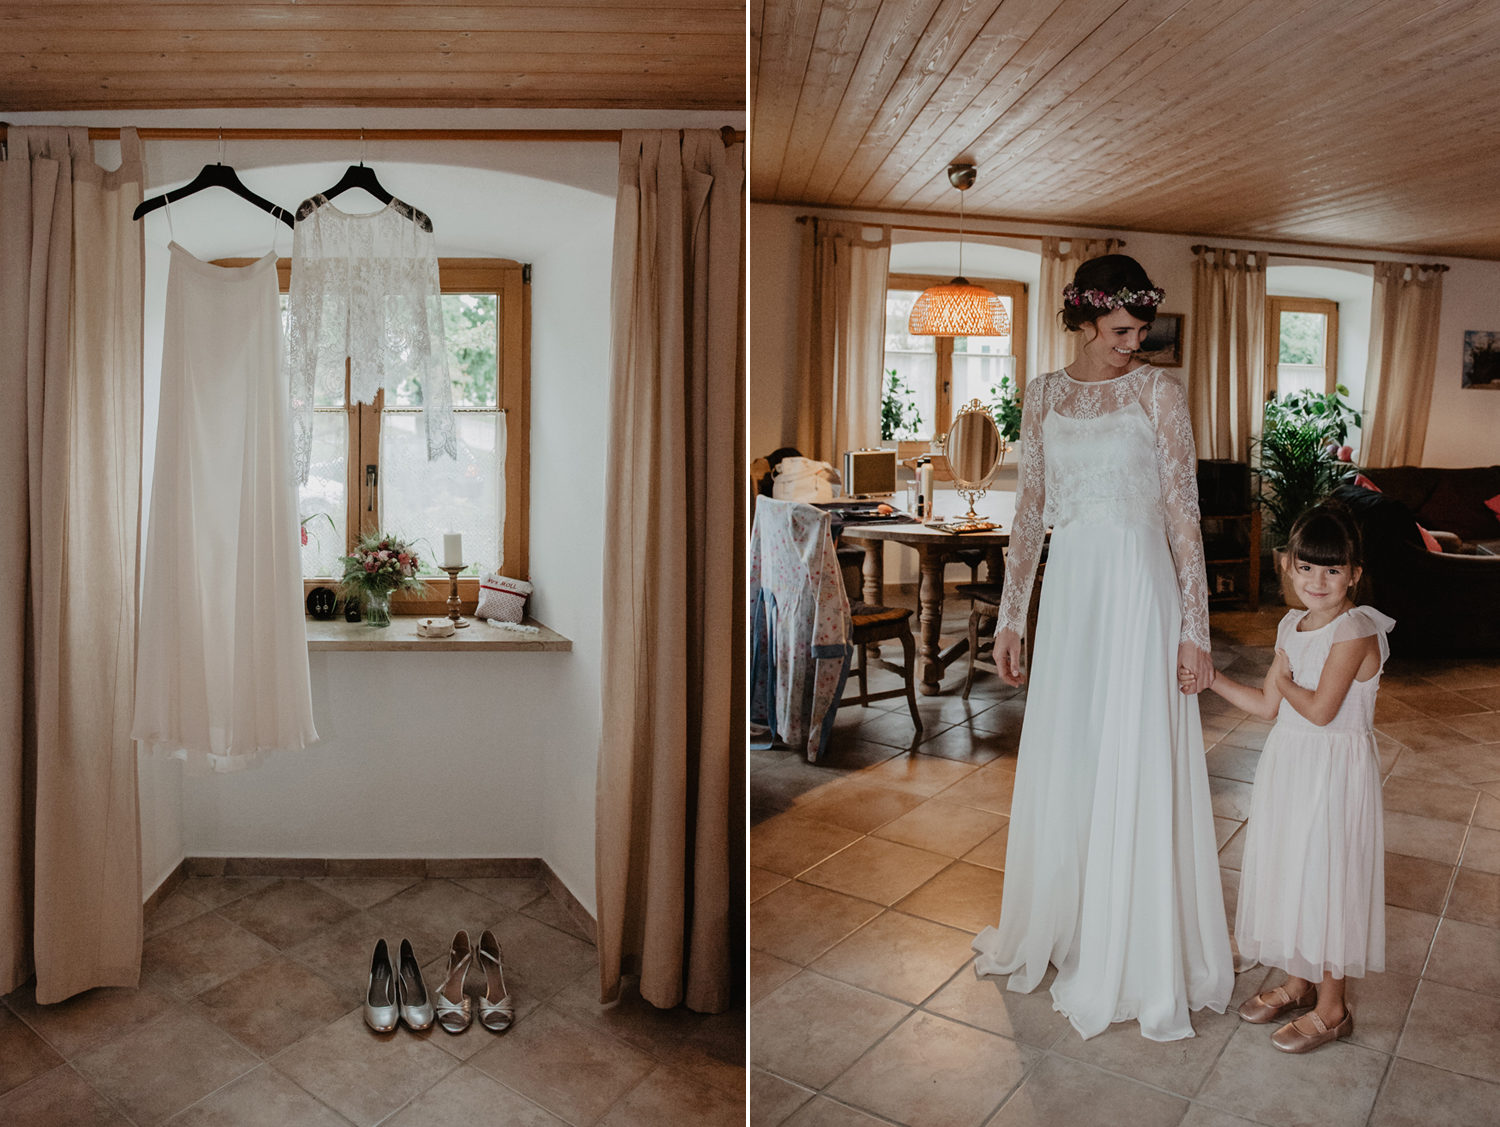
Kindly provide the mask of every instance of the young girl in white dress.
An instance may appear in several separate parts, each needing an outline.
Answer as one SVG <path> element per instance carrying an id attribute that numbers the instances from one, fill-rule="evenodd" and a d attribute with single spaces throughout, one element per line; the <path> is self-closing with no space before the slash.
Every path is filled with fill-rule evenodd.
<path id="1" fill-rule="evenodd" d="M 1048 525 L 1052 528 L 1018 755 L 1000 920 L 975 938 L 977 974 L 1009 976 L 1008 989 L 1031 992 L 1054 965 L 1053 1004 L 1084 1038 L 1103 1032 L 1114 1021 L 1136 1020 L 1143 1036 L 1161 1042 L 1193 1036 L 1191 1010 L 1224 1010 L 1234 983 L 1197 700 L 1177 686 L 1179 665 L 1210 676 L 1209 619 L 1196 483 L 1197 459 L 1184 387 L 1170 374 L 1143 361 L 1138 353 L 1163 295 L 1133 258 L 1110 254 L 1083 263 L 1063 293 L 1062 321 L 1081 338 L 1073 364 L 1029 381 L 1024 398 L 1019 486 L 994 652 L 1003 679 L 1021 684 L 1020 652 L 1030 596 Z"/>
<path id="2" fill-rule="evenodd" d="M 1394 621 L 1369 606 L 1356 606 L 1350 598 L 1360 576 L 1360 541 L 1357 526 L 1343 509 L 1322 505 L 1300 518 L 1291 532 L 1286 563 L 1296 593 L 1308 609 L 1289 611 L 1279 625 L 1276 659 L 1259 690 L 1212 673 L 1207 686 L 1241 710 L 1277 722 L 1269 734 L 1256 773 L 1243 860 L 1235 932 L 1241 957 L 1286 970 L 1286 981 L 1247 1000 L 1238 1010 L 1244 1020 L 1263 1025 L 1299 1008 L 1312 1010 L 1277 1029 L 1271 1039 L 1279 1050 L 1300 1054 L 1353 1033 L 1353 1015 L 1345 1001 L 1345 979 L 1384 970 L 1383 845 L 1379 754 L 1372 730 L 1374 703 Z M 1178 673 L 1184 687 L 1198 687 L 1194 673 L 1184 668 Z"/>

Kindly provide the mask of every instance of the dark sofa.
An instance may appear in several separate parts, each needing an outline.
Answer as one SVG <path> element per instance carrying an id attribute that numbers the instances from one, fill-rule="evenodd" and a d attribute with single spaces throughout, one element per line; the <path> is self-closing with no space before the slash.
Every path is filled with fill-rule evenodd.
<path id="1" fill-rule="evenodd" d="M 1486 500 L 1500 495 L 1500 466 L 1461 468 L 1403 466 L 1363 470 L 1364 474 L 1386 495 L 1404 505 L 1421 525 L 1434 533 L 1449 532 L 1461 541 L 1460 551 L 1469 550 L 1481 544 L 1500 552 L 1500 518 L 1483 504 Z M 1445 553 L 1450 545 L 1444 542 Z"/>
<path id="2" fill-rule="evenodd" d="M 1482 498 L 1500 493 L 1500 466 L 1489 470 L 1432 470 L 1420 467 L 1364 471 L 1383 490 L 1378 494 L 1355 484 L 1340 486 L 1333 495 L 1352 510 L 1364 538 L 1365 572 L 1360 598 L 1398 621 L 1390 637 L 1393 653 L 1405 655 L 1451 656 L 1500 653 L 1500 555 L 1480 554 L 1476 545 L 1494 542 L 1500 522 L 1480 504 L 1492 527 L 1468 521 L 1461 505 L 1451 510 L 1446 507 L 1456 491 L 1435 475 L 1454 474 L 1478 491 L 1486 487 L 1481 473 L 1495 473 L 1497 487 Z M 1454 533 L 1474 552 L 1432 552 L 1425 549 L 1416 526 L 1419 519 L 1429 530 Z M 1419 518 L 1400 498 L 1416 501 Z"/>

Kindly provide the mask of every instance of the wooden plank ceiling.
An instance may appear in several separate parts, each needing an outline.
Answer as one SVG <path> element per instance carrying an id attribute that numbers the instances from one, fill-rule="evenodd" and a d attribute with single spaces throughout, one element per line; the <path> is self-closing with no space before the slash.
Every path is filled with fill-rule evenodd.
<path id="1" fill-rule="evenodd" d="M 1500 4 L 1488 0 L 776 0 L 753 0 L 751 10 L 751 187 L 756 201 L 953 215 L 959 201 L 944 172 L 958 158 L 978 165 L 978 183 L 964 195 L 967 214 L 1248 240 L 1281 240 L 1391 249 L 1405 253 L 1500 258 L 1500 81 Z"/>
<path id="2" fill-rule="evenodd" d="M 91 2 L 39 2 L 0 5 L 0 117 L 7 111 L 209 107 L 402 106 L 443 107 L 554 107 L 736 110 L 745 106 L 744 0 L 481 0 L 449 4 L 409 0 L 266 0 L 248 3 L 219 0 Z"/>

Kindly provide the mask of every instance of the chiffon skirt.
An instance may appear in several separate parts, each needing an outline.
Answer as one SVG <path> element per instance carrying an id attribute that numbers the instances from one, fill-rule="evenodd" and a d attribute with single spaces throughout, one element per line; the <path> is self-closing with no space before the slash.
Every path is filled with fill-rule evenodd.
<path id="1" fill-rule="evenodd" d="M 1322 730 L 1294 719 L 1283 719 L 1270 732 L 1257 769 L 1244 854 L 1234 933 L 1242 956 L 1316 982 L 1329 972 L 1341 977 L 1384 971 L 1384 917 L 1382 805 L 1378 750 L 1371 732 Z"/>
<path id="2" fill-rule="evenodd" d="M 1001 919 L 974 939 L 978 974 L 1010 974 L 1009 989 L 1026 992 L 1036 988 L 1051 962 L 1059 971 L 1051 988 L 1055 1006 L 1086 1039 L 1116 1021 L 1137 1019 L 1144 1037 L 1162 1041 L 1194 1036 L 1188 1011 L 1207 1007 L 1223 1013 L 1234 984 L 1197 700 L 1177 689 L 1176 662 L 1181 616 L 1177 579 L 1162 527 L 1072 524 L 1054 530 L 1042 595 L 1014 790 Z"/>

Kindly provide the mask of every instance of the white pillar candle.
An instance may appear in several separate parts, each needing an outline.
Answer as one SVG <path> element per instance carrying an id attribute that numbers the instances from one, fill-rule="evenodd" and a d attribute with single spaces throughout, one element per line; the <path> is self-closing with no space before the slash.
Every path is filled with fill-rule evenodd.
<path id="1" fill-rule="evenodd" d="M 464 565 L 461 540 L 461 533 L 445 533 L 443 538 L 444 544 L 444 566 L 457 567 Z"/>

